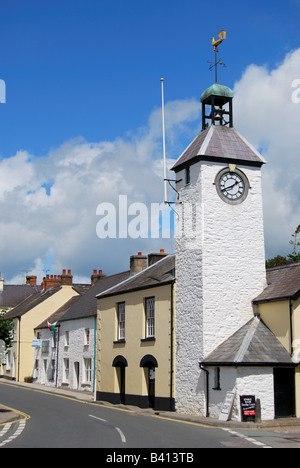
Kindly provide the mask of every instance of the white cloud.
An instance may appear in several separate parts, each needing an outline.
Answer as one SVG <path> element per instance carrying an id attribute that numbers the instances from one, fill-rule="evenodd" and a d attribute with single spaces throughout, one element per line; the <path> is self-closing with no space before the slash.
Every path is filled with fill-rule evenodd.
<path id="1" fill-rule="evenodd" d="M 99 239 L 96 234 L 96 228 L 99 218 L 96 214 L 97 205 L 103 202 L 113 203 L 118 208 L 119 194 L 128 196 L 128 208 L 134 209 L 133 203 L 143 203 L 150 208 L 151 202 L 163 202 L 162 134 L 161 114 L 159 109 L 154 109 L 149 118 L 148 126 L 128 135 L 126 139 L 117 138 L 113 141 L 88 142 L 82 138 L 76 138 L 50 151 L 46 157 L 36 158 L 24 151 L 0 162 L 0 206 L 2 215 L 0 220 L 1 240 L 0 247 L 1 269 L 7 280 L 25 277 L 24 270 L 30 270 L 41 278 L 47 268 L 51 268 L 51 273 L 59 274 L 63 268 L 71 269 L 76 278 L 89 277 L 93 269 L 103 269 L 104 275 L 129 268 L 129 256 L 141 250 L 146 253 L 162 248 L 170 251 L 173 241 L 164 239 Z M 199 103 L 191 100 L 174 102 L 166 104 L 166 124 L 168 135 L 168 149 L 177 156 L 177 145 L 181 135 L 188 131 L 186 123 L 194 120 L 199 113 Z"/>
<path id="2" fill-rule="evenodd" d="M 235 84 L 234 117 L 235 125 L 247 139 L 261 151 L 267 161 L 267 165 L 263 169 L 264 210 L 265 231 L 267 258 L 279 254 L 285 255 L 290 251 L 289 240 L 291 235 L 300 222 L 300 141 L 299 137 L 300 119 L 300 103 L 293 102 L 293 94 L 295 90 L 293 83 L 300 78 L 300 48 L 286 55 L 284 61 L 273 70 L 268 70 L 267 66 L 259 67 L 255 65 L 251 65 L 247 68 L 240 81 Z"/>
<path id="3" fill-rule="evenodd" d="M 99 239 L 96 234 L 96 228 L 99 218 L 96 214 L 97 206 L 103 202 L 111 202 L 118 208 L 119 195 L 127 195 L 129 205 L 136 202 L 145 204 L 150 208 L 151 202 L 163 202 L 162 128 L 160 108 L 155 108 L 149 117 L 147 126 L 130 133 L 124 138 L 117 138 L 113 141 L 89 142 L 81 138 L 73 139 L 52 150 L 44 157 L 37 158 L 25 151 L 21 151 L 9 158 L 0 161 L 0 230 L 1 234 L 0 251 L 0 270 L 7 280 L 16 280 L 26 276 L 23 270 L 30 269 L 41 277 L 49 267 L 52 273 L 59 274 L 63 268 L 71 269 L 76 278 L 88 278 L 93 269 L 102 269 L 104 274 L 129 269 L 129 255 L 142 251 L 146 253 L 163 248 L 167 251 L 174 251 L 174 239 Z M 293 83 L 299 77 L 300 49 L 287 55 L 284 61 L 273 70 L 255 65 L 249 66 L 234 87 L 234 125 L 254 145 L 261 150 L 268 163 L 263 169 L 265 225 L 267 256 L 288 253 L 290 235 L 300 222 L 299 158 L 300 154 L 299 130 L 300 118 L 300 105 L 292 101 Z M 195 99 L 166 102 L 167 159 L 169 167 L 192 140 L 201 128 L 199 101 Z M 169 188 L 169 197 L 175 196 Z"/>

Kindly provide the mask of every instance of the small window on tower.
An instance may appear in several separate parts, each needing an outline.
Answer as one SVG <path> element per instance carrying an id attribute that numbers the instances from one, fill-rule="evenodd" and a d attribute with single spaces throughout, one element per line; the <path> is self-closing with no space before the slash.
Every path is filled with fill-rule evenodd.
<path id="1" fill-rule="evenodd" d="M 190 167 L 187 167 L 185 170 L 185 183 L 186 185 L 190 184 Z"/>

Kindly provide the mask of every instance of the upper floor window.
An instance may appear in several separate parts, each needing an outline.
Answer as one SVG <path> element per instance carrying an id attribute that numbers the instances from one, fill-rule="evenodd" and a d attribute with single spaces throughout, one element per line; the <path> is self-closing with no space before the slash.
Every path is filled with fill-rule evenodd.
<path id="1" fill-rule="evenodd" d="M 118 340 L 125 340 L 125 302 L 120 302 L 122 303 L 118 303 L 118 309 L 117 314 L 118 312 Z"/>
<path id="2" fill-rule="evenodd" d="M 89 345 L 90 343 L 90 330 L 88 327 L 86 330 L 85 328 L 84 339 L 84 345 Z"/>
<path id="3" fill-rule="evenodd" d="M 146 324 L 146 338 L 154 337 L 155 335 L 155 299 L 154 297 L 150 297 L 145 299 L 145 304 Z"/>

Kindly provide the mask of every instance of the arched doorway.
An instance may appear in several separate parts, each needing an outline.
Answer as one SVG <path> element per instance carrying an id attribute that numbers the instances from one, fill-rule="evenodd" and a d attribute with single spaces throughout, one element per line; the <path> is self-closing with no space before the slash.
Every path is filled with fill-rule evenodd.
<path id="1" fill-rule="evenodd" d="M 154 408 L 155 406 L 155 368 L 159 366 L 155 357 L 151 355 L 146 355 L 141 359 L 140 366 L 141 368 L 142 366 L 145 370 L 145 375 L 147 384 L 148 392 L 148 401 L 149 407 Z"/>
<path id="2" fill-rule="evenodd" d="M 128 366 L 127 361 L 123 356 L 119 355 L 114 359 L 112 366 L 116 368 L 117 378 L 119 387 L 120 403 L 125 404 L 126 395 L 125 376 L 125 368 Z"/>

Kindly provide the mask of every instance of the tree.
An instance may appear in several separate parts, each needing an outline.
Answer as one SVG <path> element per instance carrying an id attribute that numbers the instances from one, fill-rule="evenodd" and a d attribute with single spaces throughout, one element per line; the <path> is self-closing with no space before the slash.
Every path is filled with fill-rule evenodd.
<path id="1" fill-rule="evenodd" d="M 6 312 L 7 311 L 1 311 L 0 309 L 0 339 L 4 341 L 7 348 L 11 346 L 12 332 L 11 334 L 13 327 L 13 319 L 9 320 L 5 320 L 4 321 L 3 316 Z"/>
<path id="2" fill-rule="evenodd" d="M 293 247 L 293 250 L 291 254 L 288 254 L 287 258 L 291 260 L 293 262 L 300 261 L 300 252 L 299 248 L 300 244 L 299 239 L 300 230 L 300 226 L 299 224 L 295 231 L 292 235 L 292 240 L 291 238 L 290 243 Z"/>
<path id="3" fill-rule="evenodd" d="M 284 265 L 300 261 L 300 240 L 299 242 L 300 236 L 300 225 L 299 225 L 291 236 L 292 238 L 289 242 L 293 247 L 292 253 L 289 254 L 285 257 L 278 255 L 275 257 L 266 261 L 266 268 L 270 268 Z"/>

